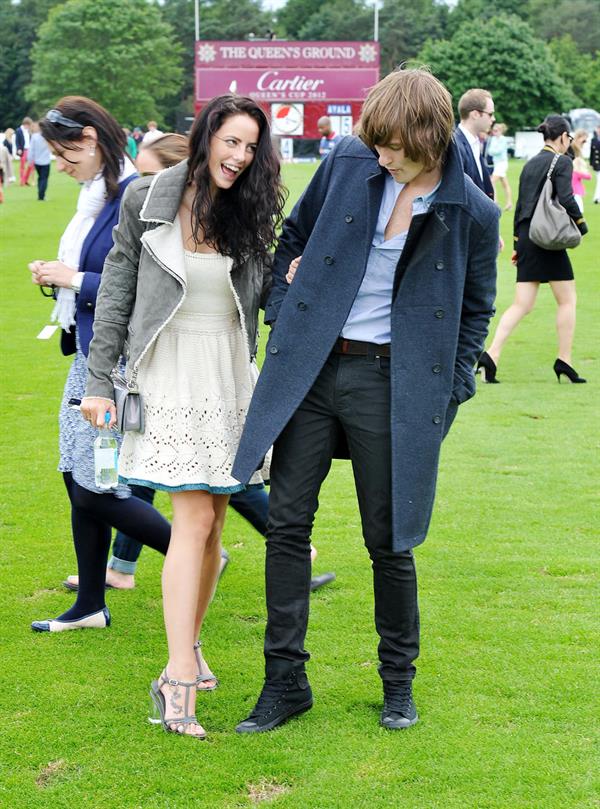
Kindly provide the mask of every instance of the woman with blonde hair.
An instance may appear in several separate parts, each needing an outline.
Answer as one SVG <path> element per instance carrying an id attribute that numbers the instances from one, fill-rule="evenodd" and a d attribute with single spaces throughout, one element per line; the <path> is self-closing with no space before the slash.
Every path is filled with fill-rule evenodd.
<path id="1" fill-rule="evenodd" d="M 491 179 L 495 190 L 499 180 L 503 188 L 505 196 L 505 201 L 504 210 L 509 211 L 512 207 L 512 192 L 507 178 L 508 164 L 508 140 L 505 136 L 507 129 L 506 125 L 502 123 L 496 123 L 492 128 L 491 136 L 488 141 L 487 150 L 487 154 L 493 158 L 493 171 Z"/>
<path id="2" fill-rule="evenodd" d="M 573 165 L 572 186 L 575 199 L 582 213 L 584 212 L 583 198 L 585 194 L 585 189 L 583 184 L 583 180 L 590 180 L 592 176 L 588 165 L 583 155 L 583 148 L 589 137 L 588 132 L 583 129 L 577 129 L 573 136 L 573 141 L 571 145 L 574 155 Z"/>

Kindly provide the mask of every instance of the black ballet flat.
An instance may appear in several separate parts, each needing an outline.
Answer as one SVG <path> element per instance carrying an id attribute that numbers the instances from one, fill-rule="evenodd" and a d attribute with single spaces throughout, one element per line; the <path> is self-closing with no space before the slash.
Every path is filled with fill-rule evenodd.
<path id="1" fill-rule="evenodd" d="M 556 359 L 553 368 L 559 382 L 561 381 L 561 375 L 565 375 L 571 383 L 579 384 L 588 382 L 587 380 L 579 376 L 576 370 L 568 364 L 560 359 Z"/>
<path id="2" fill-rule="evenodd" d="M 476 373 L 482 372 L 482 378 L 487 383 L 494 384 L 498 384 L 499 380 L 496 378 L 497 366 L 488 353 L 484 351 L 481 355 L 477 364 Z"/>

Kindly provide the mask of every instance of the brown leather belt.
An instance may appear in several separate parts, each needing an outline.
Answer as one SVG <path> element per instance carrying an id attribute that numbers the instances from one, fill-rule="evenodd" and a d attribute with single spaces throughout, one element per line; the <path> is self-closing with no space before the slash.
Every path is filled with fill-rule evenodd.
<path id="1" fill-rule="evenodd" d="M 367 356 L 390 357 L 390 344 L 377 344 L 366 342 L 346 339 L 339 336 L 334 346 L 333 352 L 346 355 L 357 356 Z"/>

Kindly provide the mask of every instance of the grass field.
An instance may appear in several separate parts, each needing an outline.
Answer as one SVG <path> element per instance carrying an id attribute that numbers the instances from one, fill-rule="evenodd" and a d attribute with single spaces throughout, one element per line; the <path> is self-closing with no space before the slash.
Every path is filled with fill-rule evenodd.
<path id="1" fill-rule="evenodd" d="M 73 601 L 59 582 L 75 570 L 66 494 L 57 471 L 57 409 L 69 361 L 60 355 L 56 337 L 45 343 L 34 338 L 49 319 L 50 304 L 29 281 L 28 260 L 55 257 L 58 238 L 73 212 L 77 189 L 71 180 L 53 173 L 46 203 L 37 203 L 35 189 L 8 188 L 0 213 L 2 280 L 2 510 L 0 808 L 225 809 L 262 805 L 286 809 L 588 809 L 599 806 L 597 727 L 598 659 L 598 434 L 600 363 L 600 206 L 586 205 L 591 234 L 572 255 L 580 297 L 574 363 L 589 385 L 558 385 L 551 368 L 555 358 L 554 303 L 549 288 L 542 288 L 538 305 L 507 344 L 499 370 L 502 385 L 484 387 L 461 411 L 444 446 L 435 513 L 427 542 L 417 550 L 423 646 L 414 690 L 422 721 L 410 731 L 393 733 L 377 727 L 380 698 L 369 565 L 361 537 L 349 464 L 337 461 L 324 488 L 314 536 L 319 552 L 317 571 L 336 569 L 337 583 L 313 595 L 307 648 L 312 652 L 309 674 L 315 695 L 315 709 L 275 732 L 254 737 L 237 736 L 232 729 L 255 702 L 262 679 L 263 591 L 263 541 L 235 513 L 229 516 L 223 540 L 232 557 L 209 613 L 204 632 L 205 655 L 222 681 L 218 691 L 200 696 L 196 712 L 211 736 L 205 744 L 168 735 L 146 723 L 149 684 L 165 663 L 158 555 L 144 549 L 133 593 L 107 593 L 114 625 L 107 631 L 33 635 L 29 622 L 58 615 Z M 515 271 L 509 264 L 511 221 L 506 213 L 501 220 L 507 247 L 499 260 L 499 313 L 512 301 Z M 307 182 L 314 167 L 294 165 L 284 171 L 294 199 Z M 515 190 L 520 163 L 512 163 L 510 178 Z M 158 506 L 168 512 L 166 497 L 159 495 Z"/>

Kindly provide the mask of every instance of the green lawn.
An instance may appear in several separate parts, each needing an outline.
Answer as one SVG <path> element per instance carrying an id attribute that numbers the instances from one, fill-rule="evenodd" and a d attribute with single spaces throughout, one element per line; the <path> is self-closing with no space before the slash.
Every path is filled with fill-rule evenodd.
<path id="1" fill-rule="evenodd" d="M 262 679 L 263 591 L 263 540 L 232 512 L 223 539 L 232 556 L 205 625 L 205 654 L 222 681 L 218 691 L 200 696 L 196 712 L 211 736 L 205 744 L 168 735 L 146 723 L 149 684 L 164 664 L 166 652 L 160 598 L 160 557 L 147 549 L 142 554 L 135 592 L 107 594 L 114 625 L 107 631 L 33 635 L 29 621 L 57 615 L 73 601 L 59 583 L 75 568 L 66 495 L 57 471 L 57 409 L 69 361 L 60 355 L 56 337 L 45 343 L 34 338 L 49 319 L 50 304 L 29 281 L 28 260 L 55 257 L 58 237 L 73 211 L 77 190 L 71 179 L 52 173 L 46 203 L 37 203 L 34 189 L 8 188 L 0 213 L 2 293 L 2 513 L 0 807 L 231 809 L 264 804 L 286 809 L 405 807 L 411 809 L 586 809 L 598 805 L 597 756 L 598 627 L 597 594 L 600 238 L 600 206 L 586 205 L 591 234 L 572 255 L 580 297 L 574 363 L 589 385 L 558 385 L 551 368 L 555 358 L 554 305 L 549 288 L 542 288 L 538 305 L 507 344 L 499 370 L 500 386 L 481 386 L 477 397 L 462 408 L 444 447 L 434 517 L 427 542 L 417 550 L 423 647 L 414 691 L 422 721 L 410 731 L 393 733 L 377 727 L 380 698 L 369 565 L 362 541 L 349 464 L 337 461 L 324 487 L 315 533 L 318 572 L 335 568 L 338 582 L 314 595 L 307 646 L 313 655 L 308 671 L 316 698 L 314 710 L 273 733 L 252 737 L 237 736 L 232 729 L 254 703 Z M 511 214 L 503 214 L 502 227 L 507 246 L 499 261 L 499 313 L 512 301 L 515 270 L 510 266 Z M 284 170 L 294 199 L 306 183 L 313 167 L 297 165 Z M 515 190 L 520 163 L 511 164 L 511 182 Z"/>

